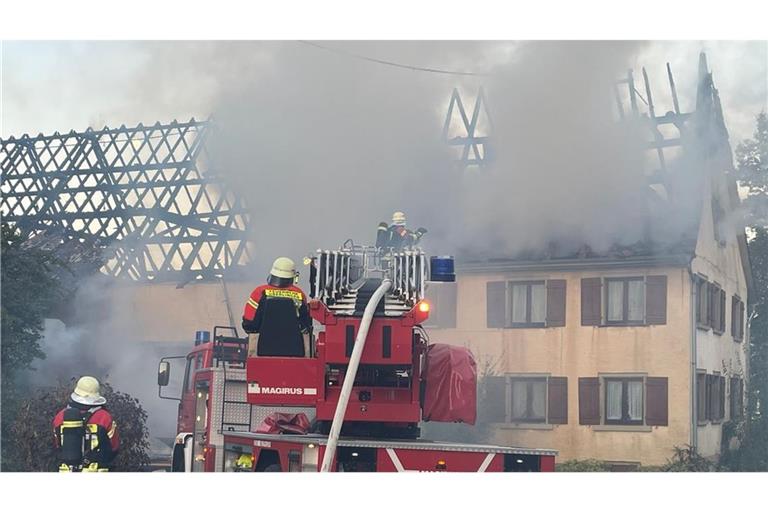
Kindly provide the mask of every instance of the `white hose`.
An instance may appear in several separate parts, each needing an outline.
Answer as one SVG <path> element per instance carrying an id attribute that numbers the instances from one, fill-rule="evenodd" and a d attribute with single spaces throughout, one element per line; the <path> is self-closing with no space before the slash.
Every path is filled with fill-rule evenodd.
<path id="1" fill-rule="evenodd" d="M 371 322 L 378 304 L 385 294 L 391 287 L 393 281 L 384 279 L 381 284 L 372 295 L 364 311 L 360 326 L 350 358 L 332 423 L 320 471 L 329 473 L 335 453 L 346 410 L 353 386 Z"/>

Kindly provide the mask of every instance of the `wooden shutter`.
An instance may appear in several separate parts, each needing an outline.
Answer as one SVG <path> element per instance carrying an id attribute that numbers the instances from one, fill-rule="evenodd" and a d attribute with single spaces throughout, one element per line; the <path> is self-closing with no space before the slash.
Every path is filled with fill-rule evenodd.
<path id="1" fill-rule="evenodd" d="M 647 276 L 646 281 L 646 323 L 650 325 L 662 325 L 666 324 L 667 312 L 667 276 L 662 275 L 656 276 Z"/>
<path id="2" fill-rule="evenodd" d="M 602 283 L 601 278 L 583 278 L 581 281 L 581 324 L 587 326 L 601 325 L 601 299 Z"/>
<path id="3" fill-rule="evenodd" d="M 668 426 L 668 378 L 664 377 L 648 377 L 646 380 L 646 419 L 646 425 L 663 426 Z"/>
<path id="4" fill-rule="evenodd" d="M 546 327 L 560 327 L 565 326 L 566 304 L 566 280 L 557 279 L 555 280 L 548 280 L 546 284 L 547 288 L 547 294 Z"/>
<path id="5" fill-rule="evenodd" d="M 718 320 L 718 326 L 720 327 L 718 330 L 721 334 L 725 332 L 725 290 L 720 289 L 720 310 L 719 308 L 720 317 Z"/>
<path id="6" fill-rule="evenodd" d="M 725 416 L 725 377 L 721 375 L 718 379 L 718 399 L 719 403 L 718 418 L 722 420 Z"/>
<path id="7" fill-rule="evenodd" d="M 595 425 L 600 424 L 600 399 L 599 378 L 593 378 L 578 378 L 579 388 L 579 423 L 582 425 Z"/>
<path id="8" fill-rule="evenodd" d="M 715 416 L 714 411 L 714 399 L 715 393 L 713 393 L 714 383 L 714 378 L 717 376 L 711 375 L 706 375 L 706 400 L 707 404 L 706 411 L 706 420 L 713 420 Z"/>
<path id="9" fill-rule="evenodd" d="M 502 423 L 506 422 L 507 395 L 506 388 L 506 377 L 502 376 L 485 376 L 482 380 L 483 389 L 481 391 L 481 399 L 478 403 L 478 414 L 485 422 L 494 423 Z"/>
<path id="10" fill-rule="evenodd" d="M 745 307 L 744 303 L 740 300 L 738 300 L 738 313 L 737 317 L 738 321 L 737 334 L 738 332 L 737 340 L 739 341 L 743 340 L 744 330 L 744 321 Z"/>
<path id="11" fill-rule="evenodd" d="M 567 381 L 567 377 L 549 377 L 548 382 L 548 424 L 567 424 L 568 410 Z"/>
<path id="12" fill-rule="evenodd" d="M 506 281 L 487 282 L 486 298 L 487 300 L 487 328 L 502 328 L 506 326 Z"/>

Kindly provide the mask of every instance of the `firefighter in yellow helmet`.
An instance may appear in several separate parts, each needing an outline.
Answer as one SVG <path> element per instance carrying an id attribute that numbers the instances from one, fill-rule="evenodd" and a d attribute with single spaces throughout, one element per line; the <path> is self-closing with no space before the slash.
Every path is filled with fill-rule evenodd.
<path id="1" fill-rule="evenodd" d="M 419 228 L 415 232 L 410 230 L 406 226 L 406 217 L 404 213 L 400 211 L 395 211 L 392 217 L 392 224 L 388 226 L 385 222 L 381 222 L 378 228 L 376 246 L 384 248 L 390 248 L 396 251 L 412 247 L 417 245 L 427 230 L 423 228 Z"/>
<path id="2" fill-rule="evenodd" d="M 59 471 L 108 471 L 120 448 L 120 439 L 116 423 L 105 406 L 106 400 L 100 393 L 100 383 L 92 376 L 83 376 L 78 381 L 67 406 L 56 415 L 53 421 L 55 443 L 59 456 Z"/>
<path id="3" fill-rule="evenodd" d="M 285 257 L 279 257 L 274 261 L 266 284 L 261 285 L 254 289 L 247 301 L 244 309 L 242 327 L 249 335 L 249 355 L 295 357 L 310 357 L 310 340 L 312 324 L 307 305 L 307 296 L 295 283 L 298 276 L 292 259 Z M 290 318 L 282 319 L 284 343 L 279 340 L 272 342 L 272 330 L 268 333 L 262 332 L 274 324 L 273 319 L 266 319 L 267 310 L 281 308 L 271 308 L 273 301 L 285 302 L 292 301 L 294 315 Z M 295 336 L 300 336 L 301 340 L 294 340 Z M 268 335 L 262 339 L 262 334 Z"/>

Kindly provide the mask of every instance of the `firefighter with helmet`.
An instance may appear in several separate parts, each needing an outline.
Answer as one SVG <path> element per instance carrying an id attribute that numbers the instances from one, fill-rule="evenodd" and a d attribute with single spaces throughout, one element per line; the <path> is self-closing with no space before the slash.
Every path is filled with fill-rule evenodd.
<path id="1" fill-rule="evenodd" d="M 301 357 L 310 357 L 310 340 L 312 324 L 307 304 L 307 296 L 295 283 L 298 277 L 293 260 L 286 257 L 279 257 L 274 261 L 266 284 L 261 285 L 254 289 L 247 301 L 244 308 L 242 327 L 248 335 L 248 356 L 260 355 L 266 351 L 272 356 Z M 285 324 L 286 343 L 281 347 L 264 350 L 259 349 L 259 340 L 263 333 L 263 328 L 267 323 L 265 319 L 271 301 L 281 301 L 285 303 L 288 298 L 293 304 L 291 317 Z M 303 351 L 291 347 L 289 341 L 292 327 L 296 325 L 297 321 L 300 334 Z"/>
<path id="2" fill-rule="evenodd" d="M 59 459 L 59 472 L 79 472 L 108 471 L 120 448 L 120 440 L 116 422 L 105 406 L 106 400 L 100 393 L 100 386 L 98 380 L 90 376 L 84 376 L 79 379 L 66 407 L 57 413 L 53 421 L 54 439 Z"/>
<path id="3" fill-rule="evenodd" d="M 388 226 L 386 222 L 381 222 L 378 227 L 376 246 L 383 248 L 390 248 L 397 251 L 410 247 L 416 246 L 427 231 L 425 228 L 418 228 L 415 232 L 406 228 L 406 217 L 404 213 L 400 211 L 395 211 L 392 217 L 392 224 Z"/>

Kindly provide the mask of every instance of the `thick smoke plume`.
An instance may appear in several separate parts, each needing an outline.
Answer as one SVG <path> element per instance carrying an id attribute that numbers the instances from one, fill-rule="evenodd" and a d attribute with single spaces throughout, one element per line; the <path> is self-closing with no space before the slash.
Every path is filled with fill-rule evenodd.
<path id="1" fill-rule="evenodd" d="M 407 212 L 410 227 L 427 227 L 425 243 L 429 251 L 467 254 L 473 257 L 501 257 L 540 249 L 555 241 L 567 251 L 586 243 L 599 251 L 615 243 L 631 243 L 645 235 L 647 207 L 642 141 L 630 128 L 616 128 L 611 85 L 643 47 L 641 43 L 324 43 L 332 47 L 395 61 L 453 69 L 492 72 L 492 77 L 462 77 L 397 69 L 293 42 L 251 43 L 199 43 L 154 43 L 141 46 L 144 58 L 121 103 L 100 114 L 108 124 L 153 123 L 162 111 L 175 118 L 214 116 L 216 131 L 210 141 L 211 167 L 248 201 L 256 253 L 252 268 L 253 280 L 262 280 L 272 259 L 283 254 L 297 259 L 319 247 L 335 247 L 349 237 L 360 243 L 373 242 L 376 224 L 398 209 Z M 82 323 L 66 331 L 48 330 L 49 359 L 39 365 L 42 376 L 107 374 L 115 387 L 138 396 L 149 410 L 154 435 L 172 434 L 175 404 L 156 399 L 155 362 L 166 347 L 154 350 L 133 341 L 142 328 L 141 318 L 134 318 L 117 291 L 94 282 L 84 284 L 75 300 L 82 302 Z M 485 86 L 493 123 L 493 163 L 482 169 L 466 172 L 455 166 L 455 153 L 439 138 L 452 88 L 459 87 L 470 105 L 481 84 Z M 111 303 L 101 315 L 88 305 Z"/>

